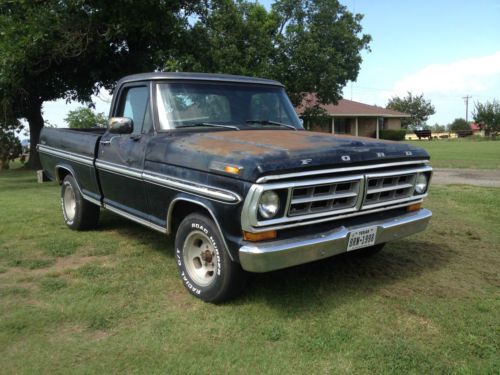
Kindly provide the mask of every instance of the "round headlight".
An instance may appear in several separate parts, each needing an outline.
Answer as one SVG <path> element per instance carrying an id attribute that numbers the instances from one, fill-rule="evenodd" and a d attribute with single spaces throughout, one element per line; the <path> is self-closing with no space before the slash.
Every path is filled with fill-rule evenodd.
<path id="1" fill-rule="evenodd" d="M 279 209 L 279 197 L 274 191 L 270 190 L 264 192 L 261 196 L 259 201 L 258 208 L 260 214 L 263 218 L 268 219 L 274 217 L 277 213 Z"/>
<path id="2" fill-rule="evenodd" d="M 422 194 L 426 191 L 428 183 L 428 179 L 426 175 L 424 174 L 419 174 L 416 181 L 415 188 L 415 193 L 418 194 Z"/>

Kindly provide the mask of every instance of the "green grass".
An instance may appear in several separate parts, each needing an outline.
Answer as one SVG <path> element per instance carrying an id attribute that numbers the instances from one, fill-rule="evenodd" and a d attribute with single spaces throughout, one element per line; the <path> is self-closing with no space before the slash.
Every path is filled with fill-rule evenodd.
<path id="1" fill-rule="evenodd" d="M 431 156 L 431 165 L 438 168 L 461 168 L 484 169 L 500 169 L 500 140 L 487 140 L 474 138 L 470 139 L 467 138 L 463 139 L 437 140 L 428 141 L 426 140 L 406 142 L 415 145 L 425 148 Z"/>
<path id="2" fill-rule="evenodd" d="M 382 253 L 369 260 L 345 256 L 281 271 L 254 276 L 244 294 L 234 301 L 218 306 L 204 303 L 187 294 L 177 275 L 171 241 L 163 236 L 106 212 L 102 216 L 100 229 L 92 232 L 73 232 L 65 227 L 59 210 L 59 187 L 51 183 L 37 184 L 33 173 L 15 170 L 0 173 L 0 352 L 3 374 L 61 373 L 96 373 L 199 374 L 203 373 L 372 374 L 429 374 L 433 373 L 497 374 L 499 369 L 500 269 L 499 190 L 466 186 L 433 187 L 426 205 L 434 211 L 432 223 L 426 232 L 388 245 Z"/>

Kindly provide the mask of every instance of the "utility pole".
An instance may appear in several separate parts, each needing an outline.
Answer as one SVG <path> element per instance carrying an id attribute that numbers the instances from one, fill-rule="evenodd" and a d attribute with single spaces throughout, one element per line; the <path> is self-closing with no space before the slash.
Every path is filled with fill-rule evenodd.
<path id="1" fill-rule="evenodd" d="M 467 95 L 466 96 L 462 98 L 464 99 L 466 106 L 466 121 L 468 124 L 468 109 L 469 99 L 473 98 L 471 97 L 473 96 Z"/>

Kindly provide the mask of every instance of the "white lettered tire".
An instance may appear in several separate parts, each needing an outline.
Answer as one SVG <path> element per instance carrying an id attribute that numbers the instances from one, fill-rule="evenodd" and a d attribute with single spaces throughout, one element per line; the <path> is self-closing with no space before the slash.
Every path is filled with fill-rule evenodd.
<path id="1" fill-rule="evenodd" d="M 100 212 L 100 207 L 85 200 L 82 196 L 75 180 L 73 176 L 67 175 L 64 179 L 61 186 L 61 205 L 64 221 L 68 227 L 74 230 L 87 230 L 95 228 L 98 224 Z"/>
<path id="2" fill-rule="evenodd" d="M 217 303 L 225 301 L 238 294 L 245 286 L 246 274 L 238 263 L 231 261 L 221 236 L 214 222 L 204 215 L 196 213 L 187 216 L 179 225 L 175 240 L 175 257 L 182 282 L 188 291 L 195 296 L 207 302 Z"/>

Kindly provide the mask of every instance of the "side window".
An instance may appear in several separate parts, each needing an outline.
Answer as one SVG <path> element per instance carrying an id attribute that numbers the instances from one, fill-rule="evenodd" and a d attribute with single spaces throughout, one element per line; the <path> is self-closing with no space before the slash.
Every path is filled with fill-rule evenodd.
<path id="1" fill-rule="evenodd" d="M 147 133 L 152 126 L 151 117 L 149 107 L 149 90 L 147 86 L 140 86 L 138 87 L 134 87 L 126 88 L 123 93 L 120 100 L 121 100 L 117 116 L 123 117 L 127 117 L 133 120 L 133 124 L 134 128 L 133 133 L 136 134 L 141 133 L 143 126 L 149 129 L 144 129 Z"/>

